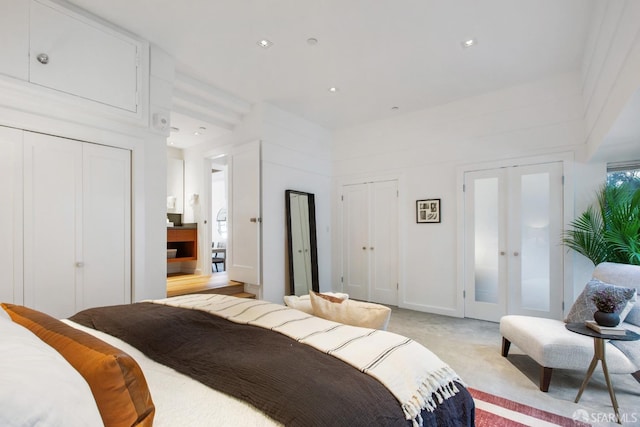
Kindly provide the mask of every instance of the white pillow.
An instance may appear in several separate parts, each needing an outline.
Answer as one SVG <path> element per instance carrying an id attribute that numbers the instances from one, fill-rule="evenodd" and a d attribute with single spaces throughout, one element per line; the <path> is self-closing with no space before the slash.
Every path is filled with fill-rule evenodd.
<path id="1" fill-rule="evenodd" d="M 11 321 L 0 320 L 0 410 L 0 426 L 70 426 L 74 427 L 101 426 L 103 422 L 89 386 L 82 376 L 55 350 L 25 328 Z M 1 307 L 0 312 L 7 314 Z"/>
<path id="2" fill-rule="evenodd" d="M 295 296 L 297 295 L 290 295 L 288 296 L 284 296 L 284 302 L 288 307 L 296 309 L 304 312 L 309 314 L 313 314 L 313 310 L 310 299 L 309 295 Z M 343 293 L 325 292 L 322 294 L 327 295 L 343 300 L 349 299 L 349 294 Z"/>
<path id="3" fill-rule="evenodd" d="M 313 313 L 315 316 L 334 321 L 348 325 L 377 329 L 386 330 L 391 314 L 391 309 L 383 305 L 353 300 L 340 300 L 336 298 L 327 298 L 313 292 L 310 295 L 311 304 L 313 308 Z"/>

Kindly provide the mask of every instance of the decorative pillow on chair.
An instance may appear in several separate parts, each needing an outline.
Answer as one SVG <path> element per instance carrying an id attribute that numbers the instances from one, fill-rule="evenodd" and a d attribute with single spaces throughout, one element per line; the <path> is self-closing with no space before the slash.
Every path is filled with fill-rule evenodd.
<path id="1" fill-rule="evenodd" d="M 619 312 L 621 322 L 624 320 L 633 307 L 636 301 L 637 295 L 637 289 L 618 286 L 602 282 L 597 279 L 592 279 L 587 284 L 572 306 L 565 320 L 566 323 L 579 322 L 583 322 L 587 320 L 593 320 L 593 314 L 597 309 L 592 300 L 593 294 L 598 290 L 609 287 L 613 288 L 615 293 L 621 295 L 626 302 L 622 307 Z"/>
<path id="2" fill-rule="evenodd" d="M 352 300 L 339 300 L 334 297 L 311 292 L 310 297 L 313 313 L 315 316 L 349 325 L 377 329 L 386 330 L 391 313 L 391 309 L 383 305 Z"/>

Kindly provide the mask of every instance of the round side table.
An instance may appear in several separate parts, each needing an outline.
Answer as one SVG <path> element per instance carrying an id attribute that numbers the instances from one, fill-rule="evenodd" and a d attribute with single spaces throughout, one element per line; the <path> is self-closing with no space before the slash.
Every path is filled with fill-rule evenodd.
<path id="1" fill-rule="evenodd" d="M 588 327 L 583 323 L 568 323 L 565 327 L 569 330 L 576 333 L 592 337 L 594 340 L 594 355 L 586 375 L 575 400 L 575 403 L 578 403 L 594 371 L 598 361 L 601 361 L 602 367 L 608 390 L 618 423 L 621 424 L 618 405 L 609 375 L 605 355 L 606 341 L 611 340 L 632 341 L 640 339 L 640 335 L 627 329 L 624 335 L 602 334 Z"/>

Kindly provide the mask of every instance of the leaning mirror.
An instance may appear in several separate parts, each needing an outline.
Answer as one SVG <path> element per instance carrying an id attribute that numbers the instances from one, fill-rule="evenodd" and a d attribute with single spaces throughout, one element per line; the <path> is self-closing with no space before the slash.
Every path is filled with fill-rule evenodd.
<path id="1" fill-rule="evenodd" d="M 319 292 L 315 213 L 315 203 L 313 194 L 292 190 L 285 190 L 287 225 L 287 234 L 290 289 L 291 295 L 302 295 L 309 294 L 311 290 Z"/>

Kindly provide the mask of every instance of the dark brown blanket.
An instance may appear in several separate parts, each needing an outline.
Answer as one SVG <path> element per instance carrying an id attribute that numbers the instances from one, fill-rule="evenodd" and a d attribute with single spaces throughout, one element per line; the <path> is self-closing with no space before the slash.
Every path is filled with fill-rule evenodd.
<path id="1" fill-rule="evenodd" d="M 208 386 L 249 403 L 272 418 L 288 426 L 404 426 L 409 425 L 397 400 L 380 382 L 341 361 L 278 333 L 253 326 L 236 324 L 205 312 L 148 303 L 96 308 L 83 311 L 70 318 L 74 322 L 115 336 L 135 347 L 152 359 L 191 377 Z M 465 389 L 455 396 L 447 400 L 433 413 L 422 412 L 426 425 L 449 426 L 473 425 L 473 401 Z"/>

